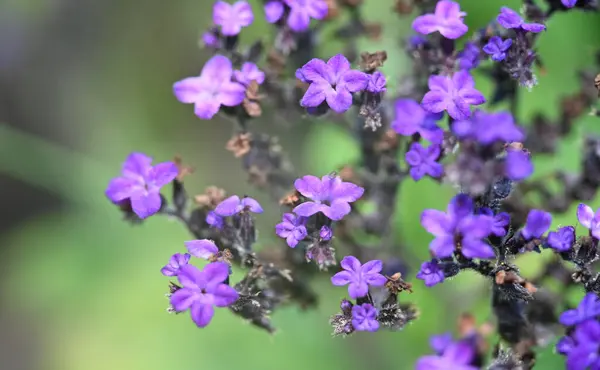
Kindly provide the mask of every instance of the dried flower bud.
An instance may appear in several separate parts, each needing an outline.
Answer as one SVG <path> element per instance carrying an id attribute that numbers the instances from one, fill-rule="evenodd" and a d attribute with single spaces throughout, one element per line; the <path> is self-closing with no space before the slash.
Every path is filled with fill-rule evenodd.
<path id="1" fill-rule="evenodd" d="M 360 54 L 361 61 L 360 62 L 360 67 L 366 72 L 374 72 L 378 68 L 382 67 L 384 63 L 387 59 L 387 51 L 378 51 L 373 53 L 364 52 Z"/>
<path id="2" fill-rule="evenodd" d="M 219 203 L 225 199 L 226 192 L 222 189 L 214 186 L 210 186 L 205 189 L 204 194 L 196 195 L 194 198 L 195 203 L 200 206 L 211 208 L 215 208 Z"/>
<path id="3" fill-rule="evenodd" d="M 258 117 L 263 113 L 259 102 L 265 97 L 258 93 L 259 89 L 259 85 L 257 81 L 252 81 L 247 88 L 245 97 L 243 101 L 243 107 L 247 114 L 251 117 Z"/>
<path id="4" fill-rule="evenodd" d="M 236 158 L 240 158 L 247 154 L 250 150 L 251 146 L 251 133 L 244 133 L 236 135 L 230 139 L 227 143 L 225 149 L 233 153 Z"/>
<path id="5" fill-rule="evenodd" d="M 296 190 L 295 190 L 290 193 L 284 196 L 279 202 L 280 205 L 284 205 L 288 206 L 293 207 L 297 206 L 300 202 L 300 193 Z"/>
<path id="6" fill-rule="evenodd" d="M 173 160 L 178 170 L 178 174 L 176 178 L 178 181 L 182 182 L 184 177 L 193 173 L 194 172 L 194 168 L 183 164 L 183 160 L 181 156 L 180 155 L 176 155 Z"/>

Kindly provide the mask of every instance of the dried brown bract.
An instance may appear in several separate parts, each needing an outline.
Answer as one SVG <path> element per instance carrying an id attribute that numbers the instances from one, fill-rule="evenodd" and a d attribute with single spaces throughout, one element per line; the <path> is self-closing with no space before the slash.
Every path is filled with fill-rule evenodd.
<path id="1" fill-rule="evenodd" d="M 259 85 L 257 81 L 252 81 L 247 88 L 245 97 L 242 105 L 247 114 L 251 117 L 258 117 L 263 113 L 259 102 L 265 97 L 259 93 Z"/>
<path id="2" fill-rule="evenodd" d="M 360 56 L 361 59 L 360 63 L 360 67 L 366 72 L 374 72 L 378 68 L 382 67 L 384 63 L 387 59 L 387 55 L 386 51 L 378 51 L 374 53 L 363 52 Z"/>
<path id="3" fill-rule="evenodd" d="M 182 182 L 184 177 L 193 173 L 194 172 L 194 168 L 183 164 L 183 160 L 181 156 L 180 155 L 176 155 L 173 160 L 178 170 L 178 174 L 176 178 L 178 181 Z"/>
<path id="4" fill-rule="evenodd" d="M 225 199 L 226 192 L 222 189 L 215 186 L 208 186 L 203 194 L 197 195 L 194 198 L 194 200 L 197 205 L 211 208 L 215 208 L 219 203 Z"/>
<path id="5" fill-rule="evenodd" d="M 226 150 L 232 152 L 236 158 L 242 157 L 250 151 L 252 138 L 250 133 L 245 133 L 236 135 L 229 140 L 226 145 Z"/>

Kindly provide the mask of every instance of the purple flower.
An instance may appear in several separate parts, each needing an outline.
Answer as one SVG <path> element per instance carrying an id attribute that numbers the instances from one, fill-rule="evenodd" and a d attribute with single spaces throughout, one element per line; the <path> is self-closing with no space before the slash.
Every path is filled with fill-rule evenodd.
<path id="1" fill-rule="evenodd" d="M 441 143 L 444 135 L 444 130 L 437 126 L 437 121 L 442 118 L 442 113 L 433 114 L 428 112 L 423 109 L 420 104 L 413 100 L 409 99 L 398 99 L 395 105 L 396 116 L 391 125 L 392 129 L 399 134 L 405 136 L 410 136 L 417 134 L 433 143 Z"/>
<path id="2" fill-rule="evenodd" d="M 459 341 L 448 344 L 441 355 L 429 355 L 422 357 L 417 361 L 415 369 L 418 370 L 446 370 L 450 369 L 455 370 L 477 370 L 480 368 L 470 365 L 470 364 L 475 354 L 473 347 L 465 341 Z"/>
<path id="3" fill-rule="evenodd" d="M 491 232 L 492 226 L 492 221 L 489 216 L 473 215 L 473 201 L 467 194 L 457 194 L 450 202 L 446 212 L 432 209 L 428 209 L 423 212 L 421 216 L 421 223 L 426 230 L 435 236 L 435 239 L 430 243 L 429 248 L 433 255 L 440 258 L 450 257 L 453 254 L 456 244 L 461 245 L 461 253 L 468 258 L 491 258 L 495 256 L 494 249 L 482 240 L 488 236 Z"/>
<path id="4" fill-rule="evenodd" d="M 254 199 L 249 197 L 245 197 L 241 199 L 236 195 L 228 197 L 224 200 L 215 208 L 214 212 L 218 215 L 222 217 L 234 216 L 244 211 L 249 211 L 255 213 L 262 213 L 263 210 L 259 203 Z"/>
<path id="5" fill-rule="evenodd" d="M 331 240 L 331 239 L 333 236 L 333 232 L 331 228 L 325 225 L 320 229 L 319 235 L 322 240 Z"/>
<path id="6" fill-rule="evenodd" d="M 312 19 L 322 20 L 327 16 L 328 8 L 326 1 L 322 0 L 282 0 L 290 9 L 289 14 L 287 19 L 287 23 L 290 29 L 295 32 L 299 32 L 306 31 L 309 27 L 311 17 Z M 285 13 L 285 8 L 283 3 L 279 1 L 269 1 L 265 6 L 266 19 L 270 23 L 274 23 L 279 21 Z"/>
<path id="7" fill-rule="evenodd" d="M 568 251 L 572 246 L 575 239 L 575 231 L 574 227 L 570 226 L 560 227 L 556 232 L 553 231 L 548 234 L 547 242 L 549 246 L 557 251 L 562 252 Z"/>
<path id="8" fill-rule="evenodd" d="M 507 232 L 507 227 L 510 223 L 510 216 L 507 212 L 502 212 L 495 215 L 491 209 L 487 208 L 479 208 L 479 214 L 485 215 L 492 218 L 493 221 L 492 226 L 491 233 L 496 236 L 501 237 L 505 236 Z"/>
<path id="9" fill-rule="evenodd" d="M 508 150 L 505 160 L 505 173 L 508 178 L 514 181 L 520 181 L 525 179 L 531 175 L 534 171 L 533 164 L 531 161 L 530 155 L 526 152 L 522 150 Z"/>
<path id="10" fill-rule="evenodd" d="M 545 25 L 537 23 L 526 23 L 523 19 L 518 13 L 511 9 L 507 7 L 502 7 L 500 13 L 497 17 L 497 20 L 500 25 L 507 29 L 521 29 L 535 33 L 538 33 L 546 29 Z"/>
<path id="11" fill-rule="evenodd" d="M 386 84 L 387 82 L 385 76 L 379 71 L 377 71 L 372 74 L 366 76 L 370 77 L 369 78 L 366 90 L 373 93 L 382 93 L 386 91 Z"/>
<path id="12" fill-rule="evenodd" d="M 444 334 L 434 335 L 430 337 L 430 341 L 429 342 L 430 346 L 434 351 L 437 355 L 442 355 L 444 352 L 453 342 L 452 333 L 446 333 Z"/>
<path id="13" fill-rule="evenodd" d="M 221 105 L 230 106 L 235 106 L 241 104 L 245 97 L 245 87 L 239 83 L 231 81 L 233 71 L 231 62 L 227 57 L 220 55 L 215 55 L 205 64 L 199 77 L 189 77 L 175 83 L 173 87 L 174 94 L 179 101 L 186 104 L 194 104 L 194 111 L 197 116 L 202 119 L 211 119 L 219 110 Z"/>
<path id="14" fill-rule="evenodd" d="M 280 238 L 285 238 L 287 243 L 289 247 L 293 248 L 301 241 L 307 236 L 306 222 L 306 218 L 304 217 L 297 216 L 291 213 L 285 213 L 282 218 L 282 222 L 276 225 L 276 233 Z"/>
<path id="15" fill-rule="evenodd" d="M 473 114 L 471 118 L 467 120 L 461 120 L 455 121 L 452 125 L 452 130 L 455 135 L 462 139 L 474 139 L 485 145 L 489 145 L 498 142 L 520 142 L 524 140 L 525 136 L 523 132 L 515 123 L 512 114 L 508 112 L 487 113 L 481 110 L 477 110 Z"/>
<path id="16" fill-rule="evenodd" d="M 202 36 L 202 40 L 203 42 L 205 47 L 210 48 L 215 48 L 215 49 L 219 47 L 220 43 L 218 36 L 212 30 L 205 32 Z"/>
<path id="17" fill-rule="evenodd" d="M 213 23 L 221 27 L 221 33 L 226 36 L 234 36 L 240 33 L 241 29 L 248 26 L 252 23 L 254 18 L 250 4 L 245 1 L 238 1 L 232 5 L 222 1 L 217 1 L 213 7 Z"/>
<path id="18" fill-rule="evenodd" d="M 109 184 L 105 192 L 106 196 L 114 203 L 119 203 L 129 199 L 131 203 L 132 210 L 139 218 L 144 219 L 156 213 L 160 210 L 162 203 L 160 192 L 160 188 L 171 182 L 178 175 L 178 170 L 175 164 L 171 162 L 165 162 L 152 166 L 152 158 L 142 153 L 134 153 L 129 154 L 122 167 L 121 176 L 112 179 Z"/>
<path id="19" fill-rule="evenodd" d="M 197 240 L 185 241 L 184 244 L 187 249 L 189 253 L 195 257 L 203 259 L 208 260 L 215 256 L 219 251 L 218 247 L 216 245 L 212 240 L 206 239 Z"/>
<path id="20" fill-rule="evenodd" d="M 368 303 L 365 303 L 361 305 L 354 305 L 352 308 L 352 325 L 356 331 L 365 331 L 374 332 L 379 329 L 379 322 L 377 321 L 377 317 L 378 313 L 374 306 Z"/>
<path id="21" fill-rule="evenodd" d="M 188 253 L 184 254 L 176 253 L 170 259 L 168 264 L 161 269 L 161 273 L 165 276 L 177 276 L 182 266 L 187 265 L 191 257 Z"/>
<path id="22" fill-rule="evenodd" d="M 234 70 L 233 74 L 236 80 L 240 83 L 246 86 L 250 85 L 251 81 L 256 81 L 259 85 L 263 83 L 265 78 L 265 74 L 253 63 L 249 62 L 245 62 L 242 66 L 240 70 Z"/>
<path id="23" fill-rule="evenodd" d="M 417 17 L 412 24 L 412 28 L 417 32 L 423 34 L 429 34 L 437 31 L 445 37 L 449 39 L 456 39 L 462 36 L 468 31 L 468 27 L 463 23 L 463 18 L 467 13 L 460 11 L 460 6 L 457 2 L 445 0 L 440 0 L 436 5 L 435 12 L 432 14 L 427 14 Z"/>
<path id="24" fill-rule="evenodd" d="M 480 50 L 477 45 L 471 42 L 467 42 L 464 47 L 462 51 L 458 55 L 459 59 L 458 60 L 460 70 L 470 70 L 475 68 L 479 65 L 480 61 L 479 56 L 480 58 Z"/>
<path id="25" fill-rule="evenodd" d="M 344 271 L 339 272 L 332 276 L 331 281 L 333 285 L 338 286 L 348 285 L 348 292 L 350 297 L 355 299 L 367 296 L 369 285 L 376 287 L 383 286 L 387 281 L 386 277 L 380 274 L 383 266 L 382 261 L 378 260 L 373 260 L 368 262 L 363 265 L 356 257 L 350 256 L 345 256 L 340 263 Z"/>
<path id="26" fill-rule="evenodd" d="M 596 370 L 600 368 L 600 357 L 598 353 L 600 346 L 600 323 L 595 320 L 589 320 L 580 324 L 576 327 L 572 336 L 572 348 L 569 348 L 569 351 L 567 355 L 566 368 L 568 370 L 585 370 L 589 369 Z"/>
<path id="27" fill-rule="evenodd" d="M 225 307 L 230 305 L 238 299 L 238 294 L 236 290 L 228 285 L 223 283 L 229 276 L 229 265 L 219 262 L 214 262 L 205 266 L 202 271 L 192 265 L 186 265 L 181 268 L 177 278 L 183 287 L 172 294 L 170 298 L 171 305 L 176 312 L 182 312 L 189 309 L 191 314 L 192 319 L 198 327 L 204 327 L 209 324 L 214 314 L 214 306 L 219 307 Z"/>
<path id="28" fill-rule="evenodd" d="M 213 211 L 209 211 L 207 214 L 206 219 L 205 218 L 206 223 L 212 227 L 219 229 L 222 229 L 224 225 L 224 219 Z"/>
<path id="29" fill-rule="evenodd" d="M 498 62 L 504 60 L 506 57 L 506 52 L 511 46 L 513 41 L 510 38 L 503 41 L 501 37 L 497 36 L 493 36 L 483 48 L 483 50 L 486 54 L 491 55 L 492 60 Z"/>
<path id="30" fill-rule="evenodd" d="M 270 1 L 266 3 L 264 7 L 266 21 L 270 23 L 275 23 L 279 21 L 284 14 L 285 8 L 282 2 L 278 0 L 273 0 L 275 1 Z"/>
<path id="31" fill-rule="evenodd" d="M 340 220 L 351 211 L 350 203 L 354 202 L 360 198 L 364 192 L 364 188 L 349 182 L 344 182 L 337 176 L 326 175 L 320 179 L 317 177 L 308 175 L 296 180 L 294 184 L 296 189 L 305 197 L 312 199 L 312 201 L 305 202 L 295 207 L 293 212 L 301 216 L 308 217 L 319 212 L 321 212 L 330 219 L 336 221 Z"/>
<path id="32" fill-rule="evenodd" d="M 326 63 L 319 59 L 314 58 L 297 71 L 296 76 L 305 82 L 310 83 L 310 85 L 300 102 L 301 107 L 317 107 L 325 101 L 326 101 L 330 108 L 336 112 L 340 113 L 349 109 L 352 104 L 352 93 L 364 90 L 369 82 L 369 78 L 365 73 L 356 70 L 352 70 L 349 62 L 341 53 L 329 59 Z"/>
<path id="33" fill-rule="evenodd" d="M 550 213 L 535 209 L 533 209 L 528 214 L 525 226 L 521 232 L 522 237 L 526 240 L 541 238 L 544 233 L 549 230 L 552 220 L 552 216 Z"/>
<path id="34" fill-rule="evenodd" d="M 568 8 L 572 8 L 576 5 L 577 1 L 578 0 L 561 0 L 562 5 Z"/>
<path id="35" fill-rule="evenodd" d="M 475 89 L 475 84 L 474 80 L 468 71 L 457 71 L 452 77 L 437 75 L 433 75 L 429 77 L 428 84 L 430 91 L 425 94 L 421 103 L 424 109 L 432 113 L 438 113 L 446 110 L 451 117 L 457 120 L 462 120 L 467 118 L 471 115 L 470 106 L 483 104 L 486 100 L 482 93 Z"/>
<path id="36" fill-rule="evenodd" d="M 431 260 L 433 261 L 423 262 L 419 271 L 416 276 L 419 279 L 424 281 L 427 287 L 431 287 L 438 284 L 443 282 L 445 278 L 443 270 L 440 267 L 437 260 Z"/>
<path id="37" fill-rule="evenodd" d="M 442 165 L 436 162 L 440 156 L 441 150 L 439 145 L 435 144 L 431 144 L 429 147 L 425 148 L 419 143 L 413 143 L 405 156 L 406 161 L 410 166 L 410 175 L 416 182 L 426 175 L 436 178 L 440 177 L 443 173 L 444 170 Z"/>
<path id="38" fill-rule="evenodd" d="M 590 292 L 582 299 L 577 308 L 565 311 L 561 314 L 559 318 L 559 322 L 563 325 L 568 326 L 573 326 L 578 325 L 588 320 L 594 319 L 598 316 L 600 316 L 600 301 L 595 293 Z"/>
<path id="39" fill-rule="evenodd" d="M 597 210 L 595 214 L 592 209 L 592 208 L 582 203 L 577 207 L 577 217 L 580 224 L 585 228 L 590 230 L 592 236 L 597 239 L 600 239 L 600 209 Z"/>

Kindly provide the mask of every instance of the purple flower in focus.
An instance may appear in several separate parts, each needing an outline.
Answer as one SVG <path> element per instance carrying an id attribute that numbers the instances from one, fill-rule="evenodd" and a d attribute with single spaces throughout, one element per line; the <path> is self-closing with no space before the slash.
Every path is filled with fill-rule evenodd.
<path id="1" fill-rule="evenodd" d="M 514 181 L 520 181 L 525 179 L 531 175 L 534 171 L 533 164 L 531 161 L 530 155 L 526 152 L 522 150 L 509 149 L 506 156 L 505 161 L 505 173 L 508 178 Z"/>
<path id="2" fill-rule="evenodd" d="M 170 259 L 167 265 L 166 265 L 161 269 L 161 273 L 165 276 L 177 276 L 181 267 L 188 264 L 190 258 L 190 254 L 185 254 L 175 253 Z"/>
<path id="3" fill-rule="evenodd" d="M 537 23 L 526 23 L 523 19 L 518 13 L 511 9 L 507 7 L 502 7 L 500 13 L 497 17 L 497 20 L 500 25 L 507 29 L 521 29 L 535 33 L 538 33 L 546 29 L 545 25 Z"/>
<path id="4" fill-rule="evenodd" d="M 474 204 L 472 199 L 467 194 L 457 194 L 450 202 L 446 212 L 432 209 L 428 209 L 423 212 L 421 216 L 421 223 L 426 230 L 435 236 L 435 239 L 430 243 L 429 248 L 433 255 L 440 258 L 451 257 L 457 244 L 461 246 L 461 253 L 468 258 L 491 258 L 495 256 L 494 249 L 482 240 L 490 234 L 492 229 L 492 220 L 489 216 L 473 215 Z"/>
<path id="5" fill-rule="evenodd" d="M 468 27 L 464 23 L 463 18 L 467 13 L 460 11 L 460 6 L 457 2 L 446 0 L 440 0 L 436 5 L 435 12 L 432 14 L 427 14 L 417 17 L 412 24 L 412 28 L 417 32 L 423 34 L 429 34 L 437 31 L 445 37 L 449 39 L 456 39 L 462 36 L 468 31 Z"/>
<path id="6" fill-rule="evenodd" d="M 561 0 L 561 2 L 564 6 L 568 8 L 572 8 L 576 5 L 577 1 L 578 0 Z"/>
<path id="7" fill-rule="evenodd" d="M 582 203 L 577 207 L 577 217 L 580 224 L 587 229 L 589 229 L 592 236 L 597 239 L 600 239 L 600 209 L 597 210 L 595 214 L 592 209 L 592 208 Z"/>
<path id="8" fill-rule="evenodd" d="M 528 214 L 525 226 L 521 232 L 522 237 L 526 240 L 541 238 L 544 233 L 549 230 L 552 220 L 552 215 L 549 213 L 541 210 L 533 209 Z"/>
<path id="9" fill-rule="evenodd" d="M 265 74 L 253 63 L 249 62 L 245 62 L 242 66 L 240 70 L 234 70 L 233 74 L 236 80 L 240 83 L 246 86 L 250 85 L 251 81 L 256 81 L 259 85 L 263 83 L 265 78 Z"/>
<path id="10" fill-rule="evenodd" d="M 338 113 L 344 112 L 350 108 L 352 104 L 352 93 L 364 90 L 367 86 L 370 78 L 363 72 L 356 70 L 352 70 L 349 62 L 341 53 L 329 59 L 326 63 L 319 59 L 312 59 L 296 72 L 296 76 L 304 82 L 309 83 L 310 85 L 300 102 L 301 107 L 317 107 L 325 101 L 331 109 Z"/>
<path id="11" fill-rule="evenodd" d="M 200 259 L 209 260 L 215 256 L 219 251 L 218 247 L 216 245 L 212 240 L 206 239 L 197 240 L 185 241 L 184 244 L 190 254 Z"/>
<path id="12" fill-rule="evenodd" d="M 178 275 L 178 279 L 182 287 L 173 293 L 170 298 L 171 305 L 176 312 L 182 312 L 189 309 L 191 314 L 192 319 L 198 327 L 204 327 L 209 324 L 214 314 L 214 306 L 219 307 L 225 307 L 234 303 L 238 298 L 238 294 L 236 290 L 228 285 L 223 283 L 229 277 L 229 265 L 219 262 L 214 262 L 206 265 L 202 271 L 192 265 L 186 265 L 181 268 Z"/>
<path id="13" fill-rule="evenodd" d="M 308 175 L 296 180 L 294 184 L 297 191 L 301 193 L 304 197 L 310 198 L 312 201 L 305 202 L 295 207 L 293 212 L 301 216 L 308 217 L 320 212 L 332 220 L 336 221 L 340 220 L 351 211 L 350 203 L 354 202 L 360 198 L 364 192 L 364 188 L 349 182 L 344 182 L 337 176 L 326 175 L 320 179 L 317 177 Z"/>
<path id="14" fill-rule="evenodd" d="M 479 214 L 485 215 L 492 218 L 493 221 L 492 226 L 491 233 L 496 236 L 501 237 L 505 236 L 507 232 L 507 227 L 510 223 L 510 215 L 505 212 L 498 213 L 497 215 L 494 215 L 493 211 L 489 208 L 484 207 L 479 209 Z"/>
<path id="15" fill-rule="evenodd" d="M 595 293 L 591 292 L 586 294 L 579 304 L 577 308 L 565 311 L 559 316 L 559 321 L 562 325 L 569 326 L 573 326 L 578 325 L 588 320 L 594 319 L 600 315 L 600 301 L 598 297 Z"/>
<path id="16" fill-rule="evenodd" d="M 365 303 L 361 305 L 354 305 L 351 312 L 352 314 L 352 325 L 356 331 L 365 331 L 374 332 L 379 329 L 379 323 L 377 319 L 378 312 L 374 306 L 368 303 Z"/>
<path id="17" fill-rule="evenodd" d="M 600 358 L 599 354 L 600 346 L 600 323 L 595 320 L 587 320 L 577 326 L 572 334 L 572 339 L 571 346 L 568 350 L 566 365 L 566 370 L 585 370 L 589 369 L 594 370 L 600 369 Z M 563 351 L 565 348 L 563 341 Z"/>
<path id="18" fill-rule="evenodd" d="M 421 357 L 417 362 L 415 368 L 417 370 L 477 370 L 480 368 L 470 365 L 470 364 L 475 354 L 474 348 L 467 341 L 458 341 L 446 345 L 442 354 L 436 355 L 429 355 Z"/>
<path id="19" fill-rule="evenodd" d="M 215 208 L 214 212 L 218 215 L 222 217 L 234 216 L 244 211 L 249 211 L 255 213 L 262 213 L 263 210 L 259 203 L 254 199 L 249 197 L 245 197 L 241 199 L 236 195 L 228 197 L 224 200 Z"/>
<path id="20" fill-rule="evenodd" d="M 471 42 L 467 42 L 464 47 L 462 51 L 458 55 L 459 70 L 470 70 L 475 68 L 479 65 L 480 61 L 480 50 L 477 45 Z"/>
<path id="21" fill-rule="evenodd" d="M 437 75 L 433 75 L 429 77 L 428 86 L 430 91 L 426 93 L 422 100 L 421 104 L 426 111 L 433 113 L 438 113 L 446 110 L 451 117 L 457 120 L 462 120 L 467 118 L 471 115 L 470 106 L 483 104 L 486 100 L 482 93 L 475 89 L 475 84 L 474 80 L 468 71 L 461 70 L 455 73 L 452 77 Z"/>
<path id="22" fill-rule="evenodd" d="M 331 240 L 331 239 L 333 236 L 333 232 L 331 228 L 325 225 L 323 226 L 322 226 L 320 230 L 319 235 L 322 240 Z"/>
<path id="23" fill-rule="evenodd" d="M 120 177 L 113 178 L 110 182 L 105 192 L 106 196 L 114 203 L 119 203 L 129 199 L 133 212 L 142 219 L 144 219 L 156 213 L 160 210 L 162 203 L 160 192 L 160 188 L 171 182 L 178 175 L 178 170 L 175 164 L 171 162 L 165 162 L 152 166 L 152 158 L 142 153 L 134 153 L 129 155 L 123 164 Z"/>
<path id="24" fill-rule="evenodd" d="M 437 126 L 437 121 L 442 118 L 442 114 L 438 113 L 434 114 L 425 111 L 421 105 L 415 101 L 410 99 L 398 99 L 395 105 L 395 118 L 391 125 L 392 129 L 399 134 L 405 136 L 410 136 L 417 134 L 433 143 L 441 143 L 444 135 L 444 130 Z"/>
<path id="25" fill-rule="evenodd" d="M 380 274 L 383 266 L 382 261 L 378 260 L 373 260 L 368 262 L 363 265 L 356 257 L 350 256 L 345 256 L 340 263 L 344 271 L 339 272 L 332 276 L 331 281 L 333 285 L 338 286 L 348 285 L 348 292 L 350 297 L 355 299 L 363 297 L 367 295 L 369 286 L 373 286 L 377 287 L 382 286 L 387 282 L 387 278 Z"/>
<path id="26" fill-rule="evenodd" d="M 224 219 L 213 211 L 209 211 L 207 214 L 206 219 L 205 218 L 206 223 L 212 227 L 219 229 L 222 229 L 224 225 Z"/>
<path id="27" fill-rule="evenodd" d="M 264 8 L 266 14 L 266 18 L 269 23 L 274 23 L 279 21 L 285 13 L 284 2 L 290 10 L 287 20 L 287 23 L 290 29 L 295 32 L 302 32 L 308 30 L 311 18 L 321 20 L 327 16 L 328 8 L 326 1 L 322 0 L 283 0 L 283 2 L 276 0 L 267 2 Z"/>
<path id="28" fill-rule="evenodd" d="M 242 84 L 231 81 L 233 71 L 231 62 L 227 57 L 220 55 L 215 55 L 205 64 L 199 77 L 189 77 L 177 82 L 173 86 L 173 90 L 176 97 L 180 102 L 187 104 L 194 104 L 194 111 L 197 116 L 202 119 L 211 119 L 219 110 L 221 105 L 233 107 L 241 104 L 245 97 L 246 88 Z"/>
<path id="29" fill-rule="evenodd" d="M 250 4 L 245 1 L 238 1 L 232 5 L 223 1 L 217 1 L 213 7 L 213 23 L 221 27 L 221 33 L 226 36 L 234 36 L 240 33 L 241 29 L 248 26 L 252 23 L 254 18 Z"/>
<path id="30" fill-rule="evenodd" d="M 431 287 L 438 284 L 443 282 L 445 278 L 443 270 L 440 267 L 437 260 L 431 260 L 433 261 L 423 262 L 419 271 L 416 276 L 419 279 L 424 281 L 426 286 Z"/>
<path id="31" fill-rule="evenodd" d="M 276 234 L 280 237 L 285 239 L 289 247 L 293 248 L 301 241 L 307 236 L 306 221 L 306 217 L 297 216 L 291 213 L 285 213 L 282 218 L 282 222 L 276 225 Z"/>
<path id="32" fill-rule="evenodd" d="M 570 226 L 560 227 L 556 232 L 553 231 L 548 234 L 547 242 L 551 248 L 557 251 L 561 252 L 565 252 L 569 250 L 572 246 L 575 239 L 575 231 L 574 227 Z"/>
<path id="33" fill-rule="evenodd" d="M 369 78 L 366 90 L 373 93 L 382 93 L 386 91 L 386 84 L 387 82 L 385 76 L 379 71 L 377 71 L 372 74 L 368 75 Z"/>
<path id="34" fill-rule="evenodd" d="M 418 142 L 412 144 L 409 151 L 405 155 L 406 162 L 410 165 L 410 175 L 416 182 L 426 175 L 436 178 L 440 177 L 443 173 L 444 170 L 442 165 L 436 162 L 440 155 L 441 151 L 440 146 L 436 144 L 431 144 L 429 147 L 425 148 Z"/>
<path id="35" fill-rule="evenodd" d="M 486 54 L 491 55 L 492 60 L 498 62 L 504 60 L 506 57 L 506 53 L 512 44 L 512 39 L 501 40 L 503 39 L 498 36 L 493 36 L 483 48 L 483 50 Z"/>
<path id="36" fill-rule="evenodd" d="M 467 120 L 461 120 L 455 121 L 452 125 L 452 130 L 455 135 L 462 139 L 468 138 L 476 140 L 482 144 L 489 145 L 498 142 L 520 142 L 524 140 L 525 136 L 523 132 L 515 123 L 512 114 L 508 112 L 487 113 L 481 110 L 477 110 L 473 114 L 471 118 Z"/>

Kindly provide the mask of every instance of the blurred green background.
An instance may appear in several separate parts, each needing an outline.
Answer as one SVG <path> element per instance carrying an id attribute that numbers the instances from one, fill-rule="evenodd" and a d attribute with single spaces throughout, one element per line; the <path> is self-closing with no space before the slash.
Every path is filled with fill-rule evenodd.
<path id="1" fill-rule="evenodd" d="M 421 261 L 427 258 L 429 237 L 419 224 L 419 215 L 424 208 L 444 207 L 453 191 L 428 181 L 403 183 L 394 222 L 396 235 L 410 248 L 407 255 L 416 292 L 406 297 L 418 305 L 422 318 L 399 333 L 362 333 L 347 339 L 332 339 L 327 321 L 345 290 L 331 287 L 326 279 L 317 283 L 322 298 L 320 308 L 304 313 L 292 307 L 278 311 L 272 319 L 280 331 L 272 337 L 244 323 L 225 310 L 219 310 L 209 328 L 197 330 L 187 314 L 176 317 L 167 313 L 166 280 L 159 272 L 171 254 L 182 251 L 189 236 L 179 224 L 156 216 L 137 228 L 120 221 L 120 213 L 104 198 L 103 190 L 130 151 L 143 151 L 164 162 L 178 152 L 197 171 L 187 182 L 189 189 L 199 193 L 208 185 L 222 186 L 230 193 L 249 193 L 267 206 L 257 221 L 262 232 L 260 246 L 276 243 L 272 230 L 282 211 L 267 196 L 248 185 L 240 164 L 223 148 L 232 131 L 230 123 L 216 119 L 210 122 L 195 119 L 191 107 L 178 103 L 171 93 L 172 82 L 198 73 L 208 55 L 197 47 L 199 35 L 211 23 L 211 0 L 187 1 L 4 0 L 0 5 L 0 183 L 2 190 L 0 310 L 0 369 L 87 370 L 128 369 L 341 369 L 412 369 L 417 357 L 429 352 L 428 336 L 455 329 L 459 313 L 472 310 L 481 322 L 490 318 L 488 283 L 466 273 L 430 290 L 413 277 Z M 531 92 L 522 91 L 519 120 L 525 123 L 537 110 L 556 118 L 559 96 L 577 91 L 576 70 L 591 65 L 595 48 L 600 47 L 600 16 L 574 12 L 554 16 L 539 43 L 547 72 Z M 287 128 L 263 118 L 254 123 L 256 130 L 278 135 L 301 173 L 325 174 L 358 155 L 358 149 L 343 127 L 327 121 L 292 123 Z M 389 59 L 384 69 L 391 82 L 407 70 L 407 61 L 399 46 L 399 39 L 409 31 L 412 17 L 401 18 L 391 12 L 393 0 L 365 0 L 366 19 L 384 23 L 384 34 L 379 42 L 360 40 L 361 51 L 388 50 Z M 536 159 L 536 176 L 558 167 L 578 170 L 582 134 L 594 131 L 599 120 L 585 116 L 555 158 Z M 471 29 L 485 25 L 504 4 L 518 9 L 518 0 L 459 1 L 468 14 L 466 19 Z M 260 37 L 269 42 L 273 37 L 257 1 L 252 2 L 257 21 L 243 33 L 242 42 L 247 44 Z M 563 369 L 563 360 L 549 349 L 540 353 L 539 369 Z M 323 58 L 339 52 L 341 44 L 328 41 L 327 31 L 318 51 Z M 521 262 L 525 275 L 535 272 L 541 257 L 529 255 Z M 574 212 L 555 218 L 553 226 L 575 222 Z M 492 89 L 487 80 L 478 78 L 478 85 L 485 94 Z"/>

